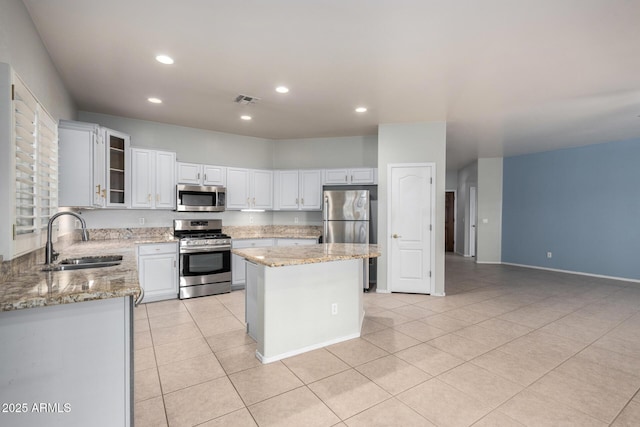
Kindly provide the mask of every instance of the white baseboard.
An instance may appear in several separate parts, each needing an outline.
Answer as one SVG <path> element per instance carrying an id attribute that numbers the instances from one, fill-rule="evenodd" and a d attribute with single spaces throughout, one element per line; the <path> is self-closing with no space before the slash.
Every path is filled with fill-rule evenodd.
<path id="1" fill-rule="evenodd" d="M 476 260 L 476 264 L 483 264 L 494 265 L 498 265 L 503 264 L 502 262 L 498 261 L 495 262 L 491 261 L 480 261 Z"/>
<path id="2" fill-rule="evenodd" d="M 544 270 L 564 273 L 578 275 L 600 278 L 622 281 L 636 283 L 640 283 L 640 280 L 613 276 L 595 274 L 583 272 L 550 268 L 538 266 L 529 265 L 513 263 L 506 262 L 502 262 L 501 264 L 534 269 Z"/>
<path id="3" fill-rule="evenodd" d="M 392 292 L 386 289 L 376 289 L 375 293 L 380 293 L 387 294 Z"/>
<path id="4" fill-rule="evenodd" d="M 255 355 L 261 363 L 266 364 L 283 359 L 328 346 L 352 339 L 360 337 L 360 332 L 356 333 L 334 339 L 321 343 L 315 344 L 291 351 L 283 353 L 269 357 L 264 357 L 257 349 Z"/>

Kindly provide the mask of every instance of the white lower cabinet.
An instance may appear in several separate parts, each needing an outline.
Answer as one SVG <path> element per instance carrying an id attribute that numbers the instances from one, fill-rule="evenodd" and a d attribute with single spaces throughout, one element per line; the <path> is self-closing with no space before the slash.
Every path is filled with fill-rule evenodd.
<path id="1" fill-rule="evenodd" d="M 238 255 L 232 254 L 232 290 L 243 289 L 246 282 L 245 266 L 246 260 Z M 275 240 L 271 238 L 265 238 L 261 239 L 232 239 L 232 248 L 242 248 L 265 247 L 270 247 L 275 245 Z"/>
<path id="2" fill-rule="evenodd" d="M 159 244 L 142 244 L 137 247 L 139 282 L 144 292 L 143 303 L 177 298 L 178 294 L 178 248 L 177 243 L 163 243 Z"/>
<path id="3" fill-rule="evenodd" d="M 132 296 L 0 312 L 0 339 L 2 343 L 0 371 L 0 401 L 5 405 L 0 416 L 0 424 L 4 426 L 21 427 L 43 426 L 54 427 L 81 426 L 105 427 L 133 425 L 132 405 L 133 401 L 133 341 Z"/>

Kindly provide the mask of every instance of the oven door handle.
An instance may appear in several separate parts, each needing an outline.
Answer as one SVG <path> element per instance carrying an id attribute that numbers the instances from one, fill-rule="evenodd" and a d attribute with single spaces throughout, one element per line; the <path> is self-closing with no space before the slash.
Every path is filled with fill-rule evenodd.
<path id="1" fill-rule="evenodd" d="M 228 245 L 224 245 L 222 246 L 208 247 L 192 248 L 186 247 L 184 248 L 180 248 L 179 253 L 182 254 L 205 253 L 219 252 L 230 251 L 232 246 Z"/>

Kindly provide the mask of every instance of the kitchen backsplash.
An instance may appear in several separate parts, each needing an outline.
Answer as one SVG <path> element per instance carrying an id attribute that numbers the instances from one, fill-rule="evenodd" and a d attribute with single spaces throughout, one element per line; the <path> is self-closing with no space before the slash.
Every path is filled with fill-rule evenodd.
<path id="1" fill-rule="evenodd" d="M 322 233 L 322 226 L 296 225 L 259 225 L 257 226 L 223 226 L 223 232 L 229 235 L 233 238 L 251 238 L 276 237 L 319 237 Z"/>

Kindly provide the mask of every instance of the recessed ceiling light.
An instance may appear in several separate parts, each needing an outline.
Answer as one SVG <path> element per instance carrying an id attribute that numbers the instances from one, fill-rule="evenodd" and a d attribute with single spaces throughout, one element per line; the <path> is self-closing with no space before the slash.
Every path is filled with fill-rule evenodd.
<path id="1" fill-rule="evenodd" d="M 239 117 L 243 120 L 248 121 L 252 119 L 252 117 L 248 115 L 242 115 Z"/>
<path id="2" fill-rule="evenodd" d="M 159 62 L 163 64 L 170 65 L 174 63 L 174 60 L 170 57 L 166 55 L 157 55 L 155 59 Z"/>
<path id="3" fill-rule="evenodd" d="M 279 86 L 274 90 L 279 93 L 284 94 L 289 92 L 289 89 L 287 87 L 283 86 Z"/>
<path id="4" fill-rule="evenodd" d="M 162 103 L 162 100 L 158 98 L 154 97 L 149 97 L 147 101 L 153 103 L 158 104 Z"/>
<path id="5" fill-rule="evenodd" d="M 365 107 L 358 107 L 354 110 L 359 113 L 363 113 L 367 111 L 367 108 Z"/>

